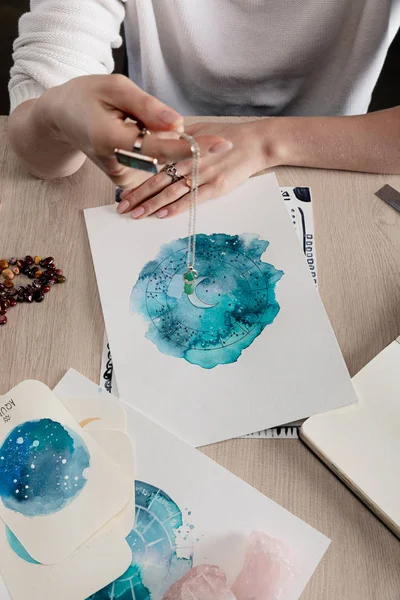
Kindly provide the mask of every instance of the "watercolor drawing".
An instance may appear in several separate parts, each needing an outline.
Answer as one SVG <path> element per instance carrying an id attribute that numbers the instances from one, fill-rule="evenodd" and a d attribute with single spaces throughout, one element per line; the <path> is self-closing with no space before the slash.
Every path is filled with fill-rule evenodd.
<path id="1" fill-rule="evenodd" d="M 11 530 L 6 526 L 6 535 L 7 541 L 12 550 L 22 559 L 29 563 L 39 565 L 40 563 L 34 560 Z"/>
<path id="2" fill-rule="evenodd" d="M 90 466 L 90 454 L 81 437 L 74 431 L 50 419 L 42 419 L 35 421 L 28 421 L 15 427 L 9 434 L 0 448 L 0 496 L 4 505 L 9 509 L 29 517 L 49 515 L 61 510 L 74 500 L 86 485 Z"/>
<path id="3" fill-rule="evenodd" d="M 219 233 L 210 235 L 197 234 L 196 269 L 199 273 L 193 295 L 185 295 L 183 288 L 183 275 L 186 270 L 187 238 L 175 240 L 162 246 L 156 258 L 144 266 L 132 291 L 130 301 L 130 312 L 139 314 L 150 324 L 146 336 L 162 353 L 185 359 L 190 363 L 206 369 L 236 362 L 244 350 L 249 347 L 268 325 L 272 324 L 280 309 L 275 296 L 275 286 L 285 273 L 262 260 L 263 255 L 270 243 L 254 234 L 230 235 Z"/>
<path id="4" fill-rule="evenodd" d="M 89 600 L 160 600 L 171 585 L 180 579 L 191 569 L 193 562 L 193 549 L 191 545 L 185 547 L 185 539 L 181 535 L 181 530 L 184 525 L 184 518 L 181 510 L 173 500 L 163 491 L 147 483 L 135 481 L 136 501 L 136 512 L 135 525 L 127 539 L 132 551 L 132 563 L 128 570 L 118 579 L 100 591 L 91 596 Z"/>

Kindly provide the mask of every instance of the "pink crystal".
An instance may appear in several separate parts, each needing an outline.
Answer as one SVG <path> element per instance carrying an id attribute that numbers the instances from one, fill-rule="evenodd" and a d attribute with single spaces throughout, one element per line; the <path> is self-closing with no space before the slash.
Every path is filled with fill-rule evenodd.
<path id="1" fill-rule="evenodd" d="M 272 538 L 261 532 L 252 532 L 248 539 L 244 566 L 231 588 L 238 600 L 279 600 L 295 574 L 294 563 L 289 551 L 281 541 Z"/>
<path id="2" fill-rule="evenodd" d="M 218 566 L 208 565 L 199 565 L 193 568 L 180 580 L 169 589 L 163 597 L 163 600 L 236 600 L 227 583 L 225 574 Z"/>

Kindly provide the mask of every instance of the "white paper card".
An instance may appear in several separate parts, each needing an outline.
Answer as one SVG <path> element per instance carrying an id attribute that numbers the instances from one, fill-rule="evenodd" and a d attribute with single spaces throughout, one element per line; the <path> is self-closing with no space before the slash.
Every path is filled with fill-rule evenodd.
<path id="1" fill-rule="evenodd" d="M 113 206 L 85 210 L 86 221 L 120 397 L 163 426 L 195 446 L 210 443 L 289 422 L 355 402 L 355 396 L 346 367 L 287 213 L 274 174 L 252 179 L 226 196 L 200 207 L 197 222 L 197 250 L 199 275 L 194 306 L 183 293 L 182 274 L 185 270 L 186 242 L 180 238 L 187 229 L 187 214 L 182 214 L 171 220 L 148 219 L 136 222 L 128 215 L 120 217 Z M 226 361 L 212 368 L 202 368 L 199 364 Z M 110 285 L 110 272 L 119 285 Z"/>
<path id="2" fill-rule="evenodd" d="M 134 500 L 132 499 L 125 509 L 64 561 L 55 565 L 41 565 L 34 562 L 0 519 L 0 570 L 4 578 L 8 583 L 8 589 L 13 600 L 41 600 L 45 599 L 70 600 L 83 600 L 99 590 L 124 573 L 131 563 L 132 555 L 130 548 L 125 539 L 133 527 L 134 515 Z M 133 472 L 132 447 L 128 435 L 118 431 L 95 431 L 91 432 L 91 436 L 111 459 L 121 468 L 133 484 Z M 6 590 L 2 594 L 2 582 L 0 582 L 0 599 L 5 600 L 10 598 Z"/>
<path id="3" fill-rule="evenodd" d="M 129 501 L 131 494 L 128 478 L 76 422 L 57 397 L 48 387 L 37 381 L 24 381 L 1 398 L 1 404 L 8 411 L 0 424 L 0 462 L 2 469 L 0 473 L 0 516 L 35 560 L 43 564 L 54 564 L 62 561 L 122 510 Z"/>
<path id="4" fill-rule="evenodd" d="M 234 580 L 243 564 L 246 539 L 253 530 L 262 531 L 282 541 L 295 556 L 297 574 L 281 600 L 294 600 L 298 598 L 329 545 L 329 539 L 208 458 L 133 409 L 127 407 L 128 431 L 135 443 L 136 471 L 136 523 L 128 539 L 134 552 L 130 572 L 93 600 L 110 597 L 113 590 L 116 596 L 130 590 L 140 598 L 145 586 L 153 600 L 160 600 L 168 587 L 182 576 L 193 566 L 204 563 L 218 565 L 225 571 L 230 583 Z M 69 371 L 57 387 L 58 391 L 72 397 L 69 381 L 73 371 Z M 85 386 L 84 377 L 74 373 L 74 386 L 80 376 Z"/>

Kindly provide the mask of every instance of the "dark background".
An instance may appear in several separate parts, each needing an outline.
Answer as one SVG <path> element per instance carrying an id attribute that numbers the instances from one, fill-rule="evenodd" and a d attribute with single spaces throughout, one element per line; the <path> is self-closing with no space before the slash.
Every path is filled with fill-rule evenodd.
<path id="1" fill-rule="evenodd" d="M 17 34 L 17 28 L 18 20 L 22 13 L 29 10 L 29 0 L 0 0 L 0 54 L 1 58 L 0 65 L 0 114 L 9 114 L 9 104 L 7 87 L 9 76 L 9 72 L 12 62 L 12 44 Z M 400 32 L 391 46 L 387 59 L 373 95 L 370 110 L 377 110 L 394 106 L 400 105 Z M 121 48 L 115 53 L 116 71 L 122 72 L 124 63 L 124 52 Z"/>

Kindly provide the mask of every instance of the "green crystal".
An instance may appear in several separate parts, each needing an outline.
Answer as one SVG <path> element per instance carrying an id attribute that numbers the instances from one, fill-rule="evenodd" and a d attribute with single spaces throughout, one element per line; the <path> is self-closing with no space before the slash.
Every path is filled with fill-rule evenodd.
<path id="1" fill-rule="evenodd" d="M 184 276 L 184 281 L 187 282 L 193 282 L 196 278 L 196 276 L 194 272 L 192 271 L 188 271 Z"/>
<path id="2" fill-rule="evenodd" d="M 194 293 L 195 287 L 194 282 L 190 282 L 190 283 L 185 280 L 184 285 L 184 291 L 187 295 L 191 295 Z"/>

